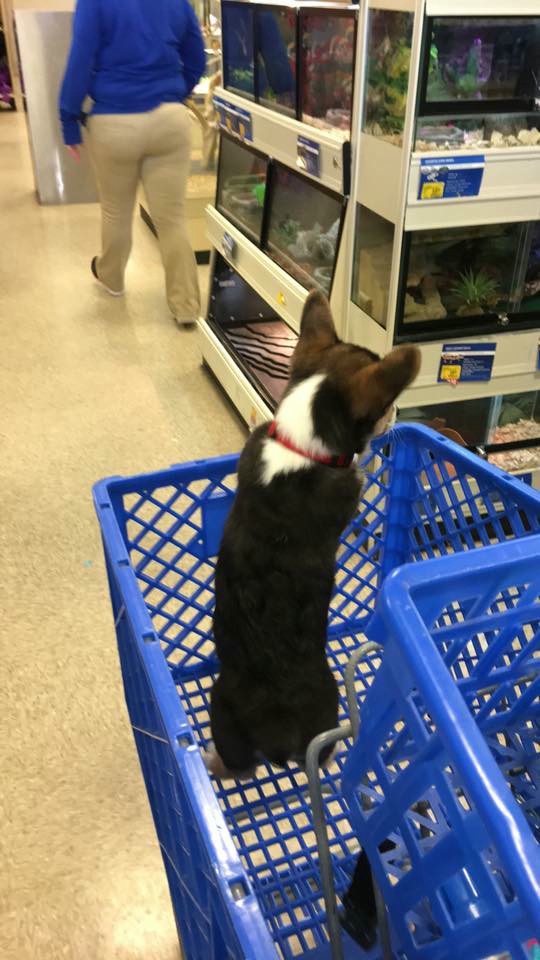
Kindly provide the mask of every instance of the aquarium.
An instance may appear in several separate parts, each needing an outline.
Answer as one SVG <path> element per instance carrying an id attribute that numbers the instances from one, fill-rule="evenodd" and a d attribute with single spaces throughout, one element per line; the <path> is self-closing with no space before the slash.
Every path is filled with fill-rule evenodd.
<path id="1" fill-rule="evenodd" d="M 364 132 L 383 139 L 398 146 L 402 144 L 403 132 L 407 102 L 413 21 L 413 13 L 385 10 L 373 9 L 369 11 L 368 29 L 366 86 L 363 125 Z"/>
<path id="2" fill-rule="evenodd" d="M 424 48 L 424 65 L 421 92 L 422 106 L 420 112 L 439 112 L 442 105 L 447 109 L 458 103 L 466 103 L 481 111 L 491 107 L 497 109 L 497 104 L 523 113 L 540 107 L 540 17 L 447 17 L 428 18 Z"/>
<path id="3" fill-rule="evenodd" d="M 416 127 L 415 150 L 421 152 L 472 150 L 483 150 L 513 148 L 517 147 L 540 148 L 540 113 L 518 114 L 495 114 L 474 114 L 447 116 L 423 116 L 417 119 Z"/>
<path id="4" fill-rule="evenodd" d="M 224 259 L 217 253 L 213 272 L 208 322 L 223 344 L 243 370 L 250 381 L 272 409 L 277 406 L 286 388 L 290 373 L 290 362 L 298 337 L 274 311 Z"/>
<path id="5" fill-rule="evenodd" d="M 540 318 L 540 231 L 538 221 L 503 224 L 474 225 L 449 229 L 415 231 L 405 235 L 400 332 L 447 333 L 462 326 L 470 326 L 473 318 L 475 327 L 495 327 Z"/>
<path id="6" fill-rule="evenodd" d="M 255 99 L 255 62 L 254 47 L 255 35 L 254 4 L 225 0 L 222 4 L 222 46 L 223 68 L 223 86 L 227 89 L 250 99 Z"/>
<path id="7" fill-rule="evenodd" d="M 536 390 L 517 394 L 494 396 L 436 404 L 402 410 L 399 414 L 399 420 L 419 422 L 436 430 L 461 445 L 472 448 L 479 448 L 489 461 L 503 469 L 513 472 L 521 472 L 540 468 L 540 395 Z"/>
<path id="8" fill-rule="evenodd" d="M 382 326 L 386 326 L 394 240 L 394 224 L 362 205 L 357 205 L 356 216 L 352 298 L 355 304 Z"/>
<path id="9" fill-rule="evenodd" d="M 256 7 L 255 21 L 256 29 L 257 75 L 257 90 L 259 102 L 265 106 L 287 115 L 296 117 L 296 75 L 297 53 L 297 17 L 296 8 L 260 5 Z"/>
<path id="10" fill-rule="evenodd" d="M 267 251 L 275 262 L 306 288 L 320 287 L 327 295 L 330 291 L 338 250 L 344 209 L 342 197 L 302 175 L 276 163 L 272 168 L 271 184 L 268 199 L 268 218 L 266 244 Z"/>
<path id="11" fill-rule="evenodd" d="M 300 101 L 300 119 L 304 122 L 323 129 L 338 131 L 350 136 L 357 11 L 328 9 L 300 9 L 300 46 L 301 64 Z"/>
<path id="12" fill-rule="evenodd" d="M 217 209 L 227 217 L 252 239 L 259 243 L 261 238 L 268 163 L 268 158 L 254 149 L 227 135 L 222 133 L 219 158 L 216 203 Z"/>

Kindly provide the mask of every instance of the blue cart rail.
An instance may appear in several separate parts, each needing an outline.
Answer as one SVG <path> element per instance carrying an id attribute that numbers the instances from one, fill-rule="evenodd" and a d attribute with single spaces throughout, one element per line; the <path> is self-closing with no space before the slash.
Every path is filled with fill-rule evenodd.
<path id="1" fill-rule="evenodd" d="M 253 782 L 219 784 L 209 779 L 198 749 L 209 741 L 208 697 L 216 667 L 211 631 L 215 560 L 225 519 L 234 497 L 236 457 L 180 465 L 159 473 L 101 481 L 93 492 L 101 527 L 127 705 L 168 878 L 179 933 L 189 960 L 220 960 L 224 958 L 327 957 L 329 951 L 312 818 L 305 775 L 293 766 L 281 772 L 262 766 Z M 336 586 L 329 617 L 328 654 L 342 691 L 341 720 L 347 719 L 342 672 L 351 653 L 364 639 L 380 589 L 389 572 L 403 563 L 439 557 L 540 533 L 540 501 L 533 490 L 421 426 L 398 426 L 386 440 L 377 442 L 366 466 L 367 480 L 358 515 L 342 538 L 337 562 Z M 359 844 L 339 787 L 347 745 L 324 776 L 325 813 L 331 830 L 331 850 L 339 893 L 348 882 Z M 364 663 L 357 682 L 358 696 L 363 699 L 381 662 L 375 654 Z M 346 941 L 345 956 L 359 956 L 358 948 Z"/>
<path id="2" fill-rule="evenodd" d="M 530 957 L 526 942 L 540 936 L 540 579 L 540 536 L 417 565 L 408 565 L 388 575 L 368 631 L 371 640 L 385 643 L 384 659 L 362 705 L 360 734 L 348 755 L 342 784 L 362 843 L 372 863 L 402 949 L 409 960 L 443 960 L 450 957 L 474 960 L 506 951 L 513 957 Z"/>

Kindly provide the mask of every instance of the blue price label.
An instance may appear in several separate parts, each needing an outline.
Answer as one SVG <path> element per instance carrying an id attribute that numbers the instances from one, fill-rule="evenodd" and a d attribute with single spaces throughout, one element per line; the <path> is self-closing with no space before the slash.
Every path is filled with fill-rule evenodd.
<path id="1" fill-rule="evenodd" d="M 418 194 L 418 200 L 436 200 L 478 196 L 482 182 L 485 166 L 485 158 L 482 154 L 465 156 L 430 158 L 424 158 L 421 161 Z"/>
<path id="2" fill-rule="evenodd" d="M 303 136 L 297 136 L 297 166 L 311 175 L 320 179 L 320 144 Z"/>
<path id="3" fill-rule="evenodd" d="M 222 239 L 222 251 L 224 255 L 227 259 L 233 259 L 236 251 L 236 243 L 234 239 L 228 232 L 224 232 Z"/>

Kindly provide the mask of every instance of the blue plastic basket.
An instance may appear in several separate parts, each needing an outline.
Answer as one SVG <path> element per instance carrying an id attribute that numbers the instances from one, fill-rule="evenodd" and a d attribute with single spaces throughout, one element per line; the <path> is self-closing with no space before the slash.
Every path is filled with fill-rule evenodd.
<path id="1" fill-rule="evenodd" d="M 182 465 L 141 477 L 108 479 L 95 486 L 95 504 L 102 532 L 127 705 L 169 882 L 178 929 L 188 960 L 220 960 L 224 958 L 329 957 L 328 939 L 306 777 L 295 767 L 279 772 L 263 766 L 252 783 L 223 785 L 210 781 L 198 749 L 209 739 L 208 696 L 216 666 L 211 630 L 215 560 L 226 515 L 234 498 L 236 457 Z M 352 651 L 363 641 L 381 585 L 388 573 L 400 564 L 459 552 L 540 532 L 540 500 L 530 488 L 424 428 L 400 425 L 389 440 L 378 442 L 367 465 L 367 483 L 357 517 L 343 536 L 337 561 L 336 586 L 329 617 L 328 656 L 342 689 L 342 673 Z M 339 787 L 346 748 L 324 777 L 325 805 L 338 892 L 347 884 L 356 859 L 359 842 Z M 381 661 L 374 655 L 364 663 L 358 678 L 358 695 L 363 698 Z M 359 956 L 358 948 L 346 940 L 345 956 Z M 341 719 L 346 720 L 345 699 L 342 695 Z"/>
<path id="2" fill-rule="evenodd" d="M 349 754 L 343 774 L 343 785 L 361 841 L 372 863 L 401 947 L 409 960 L 445 960 L 450 957 L 473 960 L 508 951 L 512 957 L 530 957 L 526 942 L 540 935 L 540 606 L 540 537 L 535 537 L 398 569 L 386 579 L 368 630 L 369 638 L 384 644 L 384 659 L 362 704 L 360 734 Z"/>

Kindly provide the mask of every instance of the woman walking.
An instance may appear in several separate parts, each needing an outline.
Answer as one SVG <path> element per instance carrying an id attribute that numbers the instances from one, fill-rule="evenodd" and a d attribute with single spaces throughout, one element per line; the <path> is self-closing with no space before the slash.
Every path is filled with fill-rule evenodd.
<path id="1" fill-rule="evenodd" d="M 77 156 L 82 142 L 81 130 L 82 104 L 89 95 L 94 104 L 87 122 L 88 142 L 96 173 L 102 213 L 102 251 L 91 263 L 92 272 L 110 294 L 117 296 L 124 294 L 124 275 L 131 248 L 133 214 L 138 186 L 142 182 L 153 222 L 156 226 L 166 279 L 167 300 L 178 325 L 192 324 L 199 316 L 200 302 L 195 258 L 185 228 L 184 203 L 190 159 L 190 115 L 183 103 L 205 71 L 204 43 L 198 23 L 188 0 L 78 0 L 74 17 L 72 44 L 60 95 L 60 111 L 64 140 L 70 152 Z"/>

